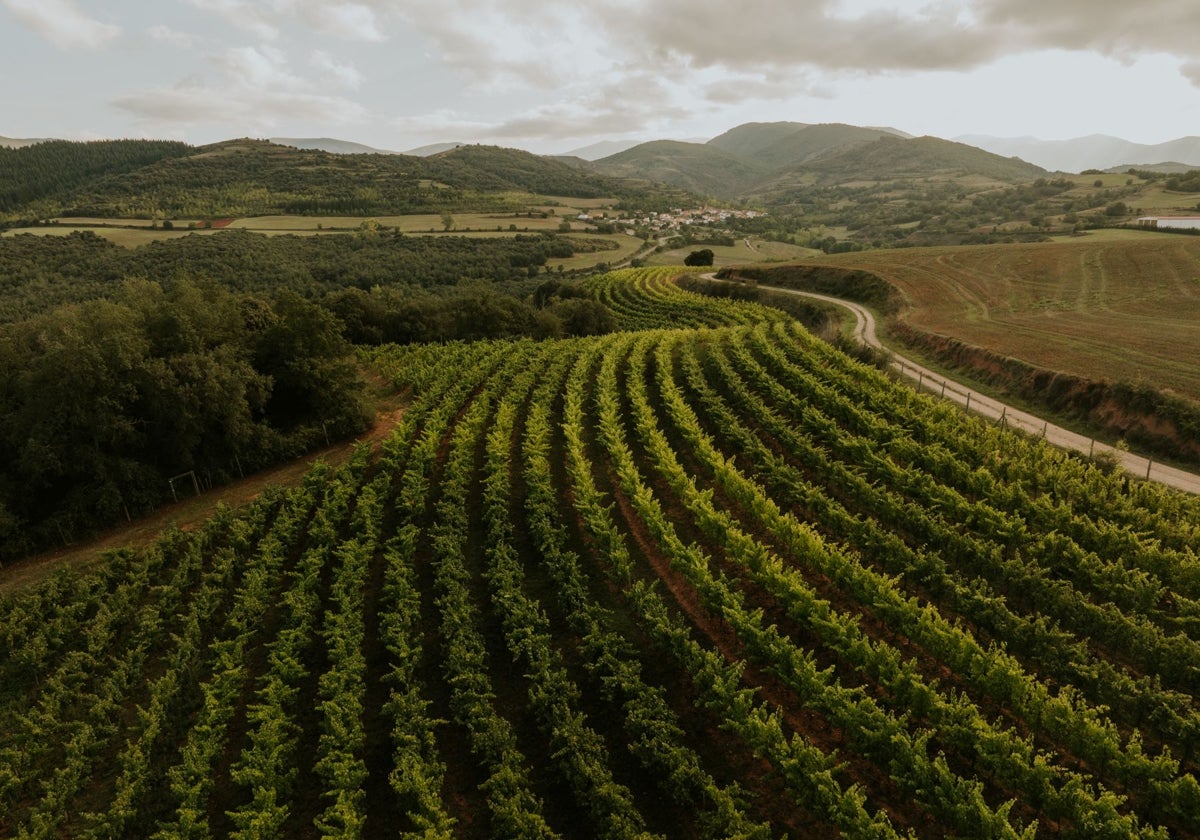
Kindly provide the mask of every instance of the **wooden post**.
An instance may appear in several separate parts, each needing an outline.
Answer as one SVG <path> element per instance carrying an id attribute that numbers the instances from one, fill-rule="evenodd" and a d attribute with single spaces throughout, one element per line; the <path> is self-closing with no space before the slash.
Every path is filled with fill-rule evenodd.
<path id="1" fill-rule="evenodd" d="M 1096 439 L 1092 438 L 1090 443 L 1089 452 L 1089 458 L 1093 457 L 1094 453 L 1095 440 Z"/>
<path id="2" fill-rule="evenodd" d="M 1146 481 L 1150 481 L 1150 474 L 1153 463 L 1153 460 L 1148 458 L 1147 461 Z"/>
<path id="3" fill-rule="evenodd" d="M 944 398 L 945 396 L 946 384 L 946 380 L 942 380 L 944 381 L 941 384 L 941 397 Z"/>
<path id="4" fill-rule="evenodd" d="M 965 410 L 969 412 L 970 406 L 971 392 L 968 391 L 966 395 Z"/>

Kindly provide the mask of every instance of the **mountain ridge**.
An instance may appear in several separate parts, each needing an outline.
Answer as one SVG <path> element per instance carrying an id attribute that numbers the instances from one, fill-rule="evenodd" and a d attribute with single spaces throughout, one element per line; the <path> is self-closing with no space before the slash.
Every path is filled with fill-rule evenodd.
<path id="1" fill-rule="evenodd" d="M 806 183 L 832 184 L 838 181 L 887 180 L 902 178 L 978 176 L 1009 183 L 1032 180 L 1047 173 L 1043 168 L 961 143 L 934 137 L 913 138 L 893 129 L 834 124 L 772 123 L 744 123 L 700 145 L 675 141 L 651 141 L 594 162 L 593 166 L 600 172 L 619 177 L 641 177 L 725 200 L 759 200 L 775 204 L 772 198 Z"/>
<path id="2" fill-rule="evenodd" d="M 1094 134 L 1063 140 L 1044 140 L 1030 136 L 1014 137 L 1003 137 L 967 134 L 953 139 L 1005 156 L 1016 156 L 1052 171 L 1072 172 L 1077 173 L 1092 169 L 1105 170 L 1120 166 L 1139 168 L 1170 162 L 1200 167 L 1200 136 L 1187 136 L 1156 144 L 1141 144 L 1106 134 Z"/>

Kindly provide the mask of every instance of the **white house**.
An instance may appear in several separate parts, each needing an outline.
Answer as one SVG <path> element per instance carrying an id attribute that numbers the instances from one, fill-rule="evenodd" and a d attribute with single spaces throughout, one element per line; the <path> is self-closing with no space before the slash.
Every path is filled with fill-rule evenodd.
<path id="1" fill-rule="evenodd" d="M 1138 218 L 1138 226 L 1160 229 L 1200 229 L 1200 216 L 1147 216 Z"/>

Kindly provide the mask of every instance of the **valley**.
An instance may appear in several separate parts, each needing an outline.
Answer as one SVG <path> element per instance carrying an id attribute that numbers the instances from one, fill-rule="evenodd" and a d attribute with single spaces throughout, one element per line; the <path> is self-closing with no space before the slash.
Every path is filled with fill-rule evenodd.
<path id="1" fill-rule="evenodd" d="M 417 155 L 330 152 L 243 139 L 202 146 L 135 141 L 0 148 L 0 819 L 0 837 L 887 837 L 1200 838 L 1200 496 L 1145 479 L 1141 456 L 1199 459 L 1200 237 L 1126 228 L 1140 212 L 1183 213 L 1200 195 L 1164 173 L 1058 174 L 953 142 L 855 126 L 743 125 L 705 144 L 658 141 L 589 164 L 470 144 Z M 1068 434 L 938 378 L 947 368 L 1019 394 L 1025 405 L 1103 429 L 1100 445 L 1060 449 Z M 884 349 L 859 347 L 871 317 L 891 346 L 937 363 L 910 381 Z M 791 294 L 798 289 L 852 301 L 853 318 L 832 303 Z"/>

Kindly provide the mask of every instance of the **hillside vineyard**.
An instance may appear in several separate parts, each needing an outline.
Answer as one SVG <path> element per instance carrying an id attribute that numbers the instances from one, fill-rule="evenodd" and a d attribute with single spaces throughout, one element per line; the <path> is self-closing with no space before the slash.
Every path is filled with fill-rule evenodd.
<path id="1" fill-rule="evenodd" d="M 147 551 L 115 553 L 97 573 L 61 575 L 0 605 L 0 796 L 0 835 L 38 837 L 633 837 L 1199 837 L 1200 507 L 1194 499 L 1117 476 L 915 393 L 814 339 L 776 309 L 691 295 L 673 284 L 678 268 L 611 273 L 588 282 L 624 329 L 598 338 L 381 347 L 369 358 L 410 400 L 397 429 L 375 452 L 362 446 L 344 468 L 317 465 L 297 488 L 270 491 L 244 510 L 224 510 L 198 531 L 169 533 Z"/>

